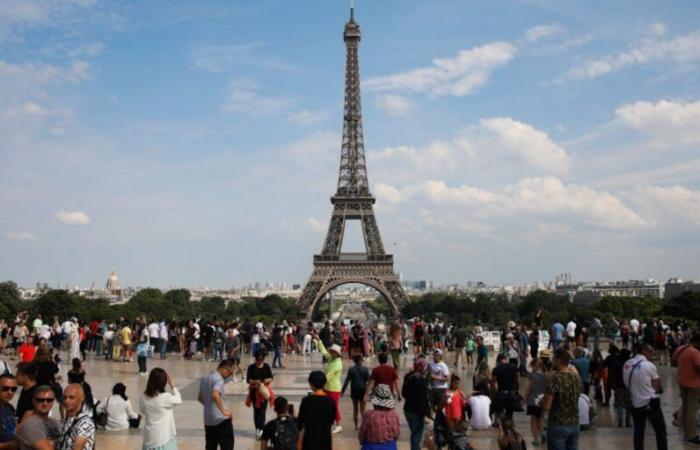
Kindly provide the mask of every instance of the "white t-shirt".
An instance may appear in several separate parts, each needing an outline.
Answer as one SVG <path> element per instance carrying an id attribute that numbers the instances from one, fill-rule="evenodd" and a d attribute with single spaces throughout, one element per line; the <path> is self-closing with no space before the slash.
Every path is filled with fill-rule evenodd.
<path id="1" fill-rule="evenodd" d="M 129 428 L 129 424 L 128 419 L 134 419 L 138 417 L 138 413 L 135 413 L 129 400 L 124 400 L 120 395 L 111 395 L 102 401 L 97 408 L 97 412 L 107 412 L 107 422 L 105 428 L 108 430 L 124 430 Z"/>
<path id="2" fill-rule="evenodd" d="M 489 429 L 492 424 L 490 414 L 490 409 L 491 401 L 489 397 L 484 395 L 474 395 L 469 398 L 468 403 L 471 409 L 472 414 L 470 421 L 472 428 L 478 430 L 482 430 Z"/>
<path id="3" fill-rule="evenodd" d="M 623 382 L 630 392 L 632 403 L 635 408 L 640 408 L 647 405 L 651 399 L 657 398 L 657 394 L 652 384 L 653 380 L 659 379 L 658 371 L 654 364 L 647 360 L 645 356 L 640 354 L 629 360 L 624 364 L 623 371 Z M 638 362 L 638 365 L 632 374 L 630 379 L 630 374 L 632 370 Z"/>
<path id="4" fill-rule="evenodd" d="M 580 425 L 590 425 L 590 417 L 591 401 L 589 397 L 584 394 L 580 394 L 578 400 L 579 422 Z"/>
<path id="5" fill-rule="evenodd" d="M 39 336 L 44 339 L 49 340 L 51 337 L 51 327 L 47 324 L 42 324 L 39 329 Z"/>
<path id="6" fill-rule="evenodd" d="M 639 334 L 640 324 L 639 320 L 633 319 L 631 320 L 630 320 L 629 324 L 632 330 L 635 334 Z"/>
<path id="7" fill-rule="evenodd" d="M 167 340 L 168 338 L 168 328 L 164 322 L 161 322 L 159 325 L 159 335 L 160 339 Z"/>
<path id="8" fill-rule="evenodd" d="M 449 369 L 447 365 L 444 361 L 437 363 L 433 361 L 429 363 L 428 371 L 432 374 L 445 377 L 445 381 L 433 380 L 432 383 L 432 387 L 436 389 L 446 389 L 448 386 L 449 373 Z"/>
<path id="9" fill-rule="evenodd" d="M 159 335 L 159 325 L 155 322 L 154 322 L 148 325 L 148 333 L 150 338 L 153 339 L 158 339 Z"/>
<path id="10" fill-rule="evenodd" d="M 568 337 L 570 338 L 574 338 L 575 336 L 575 332 L 577 325 L 572 321 L 571 321 L 567 324 L 566 328 L 566 332 Z"/>

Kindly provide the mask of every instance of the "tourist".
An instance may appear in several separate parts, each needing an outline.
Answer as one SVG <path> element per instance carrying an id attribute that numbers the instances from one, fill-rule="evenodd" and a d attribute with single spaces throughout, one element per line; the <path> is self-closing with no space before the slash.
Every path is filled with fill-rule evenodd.
<path id="1" fill-rule="evenodd" d="M 94 400 L 90 384 L 86 382 L 85 377 L 86 377 L 86 373 L 82 366 L 82 362 L 79 358 L 72 359 L 72 368 L 67 372 L 68 384 L 76 384 L 82 387 L 84 395 L 84 400 L 83 405 L 85 412 L 92 417 L 94 410 Z"/>
<path id="2" fill-rule="evenodd" d="M 300 434 L 298 427 L 294 419 L 289 413 L 289 407 L 288 402 L 285 397 L 276 397 L 274 404 L 274 409 L 277 415 L 277 418 L 265 424 L 261 440 L 261 450 L 266 450 L 270 448 L 277 450 L 296 450 Z"/>
<path id="3" fill-rule="evenodd" d="M 682 420 L 685 436 L 687 442 L 696 445 L 700 445 L 700 439 L 697 432 L 697 414 L 700 401 L 700 333 L 696 332 L 692 336 L 690 343 L 681 346 L 677 348 L 672 357 L 672 364 L 677 365 L 677 381 L 680 388 L 682 404 L 681 408 L 682 414 Z"/>
<path id="4" fill-rule="evenodd" d="M 254 355 L 255 361 L 247 367 L 246 380 L 248 384 L 248 396 L 246 400 L 246 406 L 253 406 L 255 431 L 257 439 L 261 438 L 265 421 L 266 410 L 268 401 L 271 397 L 270 385 L 273 379 L 273 375 L 270 367 L 265 361 L 267 354 L 264 350 L 258 350 Z"/>
<path id="5" fill-rule="evenodd" d="M 590 397 L 582 392 L 579 396 L 578 402 L 579 420 L 580 431 L 586 431 L 592 429 L 592 420 L 594 415 L 594 411 L 592 403 Z"/>
<path id="6" fill-rule="evenodd" d="M 18 383 L 22 388 L 17 402 L 15 414 L 18 424 L 22 421 L 26 413 L 32 411 L 34 407 L 34 393 L 38 385 L 37 382 L 38 367 L 37 363 L 19 363 L 17 366 L 16 378 Z M 55 399 L 55 395 L 51 397 Z"/>
<path id="7" fill-rule="evenodd" d="M 104 347 L 105 351 L 104 354 L 105 360 L 112 360 L 113 346 L 115 334 L 114 329 L 115 325 L 110 323 L 107 329 L 103 335 Z"/>
<path id="8" fill-rule="evenodd" d="M 530 424 L 532 435 L 532 444 L 535 448 L 546 442 L 544 431 L 544 423 L 542 409 L 538 402 L 545 393 L 547 385 L 547 375 L 545 371 L 545 366 L 542 360 L 538 359 L 534 359 L 531 363 L 531 372 L 527 374 L 529 382 L 525 396 L 526 404 L 526 413 L 530 418 Z"/>
<path id="9" fill-rule="evenodd" d="M 274 353 L 273 355 L 272 368 L 279 368 L 284 369 L 282 361 L 283 355 L 283 351 L 282 349 L 284 341 L 284 331 L 282 327 L 278 326 L 273 329 L 273 331 L 271 339 Z"/>
<path id="10" fill-rule="evenodd" d="M 26 363 L 30 362 L 34 360 L 37 348 L 34 344 L 34 340 L 32 336 L 28 336 L 19 346 L 17 350 L 19 357 L 20 361 Z"/>
<path id="11" fill-rule="evenodd" d="M 650 344 L 637 345 L 635 347 L 635 356 L 624 364 L 623 374 L 625 386 L 629 389 L 634 425 L 634 450 L 644 450 L 644 436 L 647 418 L 654 429 L 656 436 L 657 450 L 667 450 L 667 438 L 666 427 L 658 395 L 662 390 L 661 382 L 656 366 L 651 362 L 654 352 L 653 348 Z"/>
<path id="12" fill-rule="evenodd" d="M 629 322 L 629 331 L 631 338 L 631 343 L 633 347 L 639 342 L 639 338 L 641 329 L 641 324 L 636 318 L 632 318 Z"/>
<path id="13" fill-rule="evenodd" d="M 149 355 L 150 349 L 149 339 L 147 334 L 143 334 L 139 339 L 139 341 L 136 347 L 137 358 L 138 368 L 138 372 L 140 376 L 146 376 L 147 372 L 147 360 Z"/>
<path id="14" fill-rule="evenodd" d="M 126 386 L 122 383 L 116 383 L 112 389 L 112 395 L 107 397 L 97 405 L 96 410 L 98 414 L 106 414 L 106 419 L 105 429 L 111 431 L 125 430 L 131 428 L 138 428 L 140 422 L 141 416 L 134 411 L 130 401 L 126 395 Z"/>
<path id="15" fill-rule="evenodd" d="M 433 361 L 430 362 L 428 366 L 428 371 L 431 380 L 432 404 L 434 410 L 439 410 L 443 404 L 445 392 L 448 387 L 448 382 L 450 374 L 448 366 L 443 360 L 443 351 L 439 349 L 435 349 L 433 353 Z"/>
<path id="16" fill-rule="evenodd" d="M 371 373 L 369 384 L 366 390 L 366 400 L 372 391 L 375 385 L 382 384 L 388 385 L 394 397 L 399 401 L 401 401 L 401 395 L 397 384 L 398 376 L 395 368 L 388 364 L 388 355 L 385 353 L 379 353 L 378 358 L 379 366 L 374 368 Z"/>
<path id="17" fill-rule="evenodd" d="M 489 393 L 488 383 L 482 383 L 476 385 L 476 389 L 472 391 L 472 395 L 467 399 L 467 410 L 471 425 L 476 430 L 488 430 L 492 425 L 491 414 L 490 414 L 492 402 Z"/>
<path id="18" fill-rule="evenodd" d="M 167 353 L 169 336 L 169 332 L 168 327 L 164 319 L 161 319 L 158 325 L 159 328 L 158 333 L 158 346 L 160 355 L 160 359 L 163 360 L 167 358 Z"/>
<path id="19" fill-rule="evenodd" d="M 597 316 L 593 318 L 592 327 L 594 341 L 593 346 L 593 350 L 599 350 L 600 339 L 602 331 L 602 322 Z"/>
<path id="20" fill-rule="evenodd" d="M 559 321 L 555 321 L 551 328 L 551 332 L 550 343 L 553 350 L 555 350 L 559 348 L 563 339 L 564 327 Z"/>
<path id="21" fill-rule="evenodd" d="M 226 380 L 233 375 L 233 364 L 231 360 L 225 359 L 220 362 L 216 370 L 212 371 L 205 377 L 201 379 L 199 387 L 198 401 L 204 406 L 203 411 L 205 434 L 205 450 L 234 450 L 234 433 L 231 410 L 224 405 L 224 387 Z"/>
<path id="22" fill-rule="evenodd" d="M 543 413 L 548 414 L 547 445 L 549 450 L 576 450 L 578 446 L 579 434 L 578 398 L 581 391 L 579 375 L 570 364 L 571 356 L 565 348 L 559 347 L 553 353 L 553 371 L 549 376 L 547 388 L 542 405 Z"/>
<path id="23" fill-rule="evenodd" d="M 468 365 L 473 365 L 474 363 L 474 353 L 476 346 L 473 336 L 471 334 L 467 336 L 466 347 L 466 360 Z"/>
<path id="24" fill-rule="evenodd" d="M 332 427 L 335 421 L 336 409 L 335 403 L 325 394 L 324 387 L 327 382 L 326 375 L 320 371 L 312 371 L 309 375 L 308 380 L 312 393 L 304 397 L 301 401 L 297 418 L 297 422 L 300 430 L 303 434 L 301 450 L 332 450 Z"/>
<path id="25" fill-rule="evenodd" d="M 231 360 L 234 366 L 234 372 L 231 378 L 235 378 L 236 373 L 240 374 L 241 382 L 243 381 L 245 377 L 240 366 L 241 359 L 242 343 L 235 323 L 232 327 L 227 330 L 225 343 L 226 353 L 229 360 Z"/>
<path id="26" fill-rule="evenodd" d="M 356 431 L 358 428 L 358 411 L 360 415 L 364 414 L 366 407 L 366 398 L 367 386 L 370 380 L 370 372 L 362 363 L 364 358 L 359 354 L 354 354 L 353 358 L 355 365 L 348 370 L 341 392 L 343 396 L 349 384 L 351 388 L 351 397 L 353 404 L 353 420 Z"/>
<path id="27" fill-rule="evenodd" d="M 476 339 L 477 347 L 477 366 L 484 362 L 488 362 L 489 350 L 485 343 L 483 336 L 479 334 Z"/>
<path id="28" fill-rule="evenodd" d="M 132 362 L 131 356 L 132 336 L 132 331 L 127 322 L 123 320 L 121 329 L 119 332 L 121 347 L 121 357 L 123 362 Z"/>
<path id="29" fill-rule="evenodd" d="M 519 381 L 519 374 L 516 365 L 509 362 L 504 354 L 499 354 L 497 358 L 497 366 L 492 370 L 491 384 L 491 388 L 495 394 L 493 406 L 493 412 L 497 420 L 502 412 L 505 412 L 506 417 L 512 417 L 514 409 L 514 403 L 518 399 Z"/>
<path id="30" fill-rule="evenodd" d="M 363 415 L 358 437 L 362 450 L 396 450 L 396 443 L 399 437 L 400 431 L 399 417 L 395 410 L 395 401 L 388 386 L 384 384 L 377 384 L 370 395 L 369 400 L 374 409 L 366 411 Z"/>
<path id="31" fill-rule="evenodd" d="M 414 338 L 414 351 L 415 355 L 421 355 L 424 350 L 424 345 L 425 331 L 422 323 L 419 318 L 414 324 L 413 334 Z"/>
<path id="32" fill-rule="evenodd" d="M 67 333 L 67 339 L 69 350 L 69 357 L 72 361 L 73 358 L 82 358 L 81 349 L 81 333 L 77 318 L 73 317 L 70 321 L 74 324 L 70 329 L 69 333 Z"/>
<path id="33" fill-rule="evenodd" d="M 333 400 L 336 408 L 335 419 L 335 425 L 333 429 L 334 434 L 342 432 L 341 421 L 342 417 L 339 402 L 341 391 L 341 378 L 343 367 L 341 352 L 341 347 L 337 344 L 332 344 L 327 351 L 325 345 L 318 335 L 316 338 L 316 344 L 323 357 L 326 362 L 326 376 L 327 380 L 324 388 L 327 396 Z M 330 326 L 330 321 L 326 324 Z"/>
<path id="34" fill-rule="evenodd" d="M 16 448 L 16 430 L 15 409 L 11 403 L 18 389 L 18 384 L 16 378 L 12 374 L 6 373 L 0 374 L 0 450 L 7 450 Z"/>
<path id="35" fill-rule="evenodd" d="M 413 367 L 404 377 L 402 388 L 403 397 L 405 401 L 404 406 L 404 414 L 411 433 L 410 440 L 411 450 L 420 450 L 422 442 L 426 419 L 431 416 L 429 395 L 428 388 L 428 380 L 426 379 L 427 361 L 424 356 L 417 356 L 414 361 Z"/>
<path id="36" fill-rule="evenodd" d="M 590 360 L 586 357 L 585 353 L 584 348 L 580 347 L 576 347 L 574 350 L 574 359 L 572 362 L 572 364 L 576 369 L 579 375 L 580 380 L 582 388 L 582 392 L 588 394 L 590 384 L 589 379 Z"/>
<path id="37" fill-rule="evenodd" d="M 499 422 L 499 429 L 498 444 L 500 450 L 525 450 L 526 446 L 525 441 L 515 428 L 515 425 L 511 417 L 504 417 Z"/>
<path id="38" fill-rule="evenodd" d="M 53 391 L 50 386 L 42 385 L 36 387 L 33 391 L 32 401 L 33 405 L 33 413 L 27 415 L 17 426 L 17 436 L 19 444 L 21 450 L 54 450 L 61 433 L 61 425 L 59 421 L 48 416 L 54 404 L 55 396 Z"/>
<path id="39" fill-rule="evenodd" d="M 455 369 L 459 369 L 458 368 L 460 357 L 464 360 L 464 348 L 467 342 L 467 334 L 465 329 L 458 324 L 457 324 L 452 334 L 452 343 L 454 350 L 455 355 L 454 364 Z"/>
<path id="40" fill-rule="evenodd" d="M 399 323 L 393 322 L 390 326 L 389 341 L 388 339 L 389 352 L 391 356 L 394 369 L 398 370 L 400 363 L 400 356 L 402 352 L 403 342 L 401 332 L 401 327 Z"/>
<path id="41" fill-rule="evenodd" d="M 527 332 L 527 328 L 525 324 L 521 324 L 517 335 L 519 350 L 520 375 L 524 377 L 527 373 L 527 361 L 529 350 L 529 340 Z"/>
<path id="42" fill-rule="evenodd" d="M 83 409 L 83 404 L 85 400 L 85 396 L 82 386 L 78 384 L 70 384 L 65 388 L 63 402 L 66 412 L 66 420 L 64 421 L 60 439 L 56 450 L 93 450 L 95 446 L 95 425 L 91 414 L 86 413 Z"/>
<path id="43" fill-rule="evenodd" d="M 142 449 L 147 450 L 177 450 L 176 431 L 173 410 L 175 406 L 180 405 L 183 401 L 179 391 L 174 385 L 170 376 L 164 369 L 158 367 L 151 370 L 147 382 L 146 389 L 140 400 L 140 409 L 143 416 L 143 442 Z M 171 392 L 166 392 L 166 387 L 170 388 Z"/>
<path id="44" fill-rule="evenodd" d="M 443 408 L 448 429 L 452 432 L 455 428 L 457 423 L 462 420 L 465 412 L 466 398 L 460 387 L 461 380 L 459 376 L 452 373 L 449 387 L 445 395 L 445 399 Z"/>

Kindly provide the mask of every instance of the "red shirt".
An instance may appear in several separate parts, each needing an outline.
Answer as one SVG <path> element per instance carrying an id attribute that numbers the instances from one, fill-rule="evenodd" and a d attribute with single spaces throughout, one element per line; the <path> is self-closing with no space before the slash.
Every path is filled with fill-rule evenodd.
<path id="1" fill-rule="evenodd" d="M 381 384 L 392 385 L 394 381 L 398 379 L 397 373 L 393 366 L 386 364 L 382 364 L 372 370 L 371 375 L 371 379 L 375 381 L 375 384 Z"/>
<path id="2" fill-rule="evenodd" d="M 36 347 L 28 343 L 24 343 L 19 346 L 18 351 L 20 355 L 21 362 L 29 362 L 33 361 L 36 353 Z"/>
<path id="3" fill-rule="evenodd" d="M 700 365 L 700 350 L 692 346 L 680 346 L 675 352 L 673 356 L 676 360 L 677 364 L 677 379 L 679 386 L 687 388 L 700 388 L 700 377 L 694 368 Z"/>

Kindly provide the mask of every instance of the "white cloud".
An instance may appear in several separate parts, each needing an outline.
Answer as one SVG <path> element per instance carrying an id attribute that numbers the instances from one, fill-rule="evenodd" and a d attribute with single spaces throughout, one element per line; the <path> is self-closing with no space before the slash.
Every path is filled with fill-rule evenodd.
<path id="1" fill-rule="evenodd" d="M 423 93 L 433 96 L 465 96 L 486 84 L 494 70 L 507 64 L 515 55 L 517 51 L 515 46 L 506 42 L 494 42 L 467 50 L 460 50 L 455 57 L 434 59 L 431 66 L 418 68 L 404 72 L 386 76 L 381 76 L 368 79 L 364 84 L 368 89 L 376 91 L 400 91 L 405 90 Z"/>
<path id="2" fill-rule="evenodd" d="M 79 211 L 59 211 L 54 215 L 61 223 L 69 224 L 84 225 L 90 223 L 90 218 L 86 213 Z"/>
<path id="3" fill-rule="evenodd" d="M 448 210 L 454 207 L 467 207 L 484 216 L 507 216 L 529 214 L 540 217 L 549 216 L 565 219 L 574 218 L 596 226 L 611 229 L 630 229 L 646 227 L 650 224 L 641 216 L 623 204 L 621 200 L 611 194 L 580 185 L 566 185 L 556 177 L 536 177 L 522 179 L 497 191 L 489 191 L 473 186 L 465 185 L 450 187 L 442 180 L 431 180 L 398 188 L 390 186 L 383 188 L 388 191 L 392 189 L 397 191 L 396 198 L 403 202 L 411 198 L 424 197 L 434 204 L 446 206 Z"/>
<path id="4" fill-rule="evenodd" d="M 260 93 L 261 89 L 260 85 L 252 80 L 239 79 L 230 81 L 226 89 L 226 99 L 222 109 L 225 111 L 264 115 L 265 114 L 273 114 L 289 108 L 295 103 L 292 98 L 281 96 L 277 97 L 261 95 Z"/>
<path id="5" fill-rule="evenodd" d="M 524 36 L 526 41 L 531 42 L 537 42 L 541 40 L 560 33 L 563 31 L 563 28 L 557 25 L 542 25 L 533 27 L 525 31 Z"/>
<path id="6" fill-rule="evenodd" d="M 387 160 L 392 161 L 399 160 L 410 165 L 411 167 L 420 169 L 424 171 L 432 171 L 443 172 L 446 170 L 450 171 L 455 168 L 454 159 L 454 153 L 451 143 L 446 141 L 434 141 L 422 148 L 411 146 L 405 146 L 387 147 L 377 152 L 371 152 L 368 157 L 375 161 L 383 161 Z"/>
<path id="7" fill-rule="evenodd" d="M 311 111 L 304 109 L 299 111 L 291 113 L 287 116 L 287 121 L 295 125 L 303 127 L 308 127 L 322 122 L 326 120 L 329 115 L 327 111 Z"/>
<path id="8" fill-rule="evenodd" d="M 91 79 L 90 66 L 88 62 L 80 60 L 72 61 L 68 66 L 61 66 L 43 63 L 14 64 L 0 59 L 0 77 L 7 77 L 19 79 L 27 79 L 42 83 L 59 83 L 63 82 L 74 83 Z"/>
<path id="9" fill-rule="evenodd" d="M 414 106 L 408 98 L 394 94 L 385 94 L 376 96 L 375 103 L 377 106 L 388 114 L 394 116 L 404 116 L 414 108 Z"/>
<path id="10" fill-rule="evenodd" d="M 401 192 L 393 186 L 385 183 L 379 183 L 373 188 L 374 193 L 379 201 L 388 203 L 393 204 L 401 203 L 403 199 Z"/>
<path id="11" fill-rule="evenodd" d="M 65 116 L 73 114 L 70 110 L 60 108 L 54 109 L 50 109 L 42 106 L 34 102 L 29 101 L 20 106 L 14 107 L 9 109 L 5 112 L 5 116 L 11 118 L 27 117 L 34 118 L 41 118 L 53 115 Z"/>
<path id="12" fill-rule="evenodd" d="M 678 102 L 662 100 L 655 103 L 642 101 L 622 106 L 615 111 L 615 115 L 625 124 L 646 134 L 667 138 L 676 142 L 689 143 L 700 142 L 700 102 Z"/>
<path id="13" fill-rule="evenodd" d="M 531 165 L 558 174 L 566 173 L 569 169 L 569 162 L 567 154 L 563 148 L 552 141 L 547 134 L 527 124 L 508 117 L 497 117 L 480 120 L 480 127 L 492 134 L 501 147 L 514 154 L 518 154 Z"/>
<path id="14" fill-rule="evenodd" d="M 590 60 L 583 64 L 569 70 L 564 78 L 572 80 L 591 79 L 618 71 L 628 66 L 648 64 L 655 62 L 674 63 L 682 67 L 689 66 L 695 66 L 700 60 L 700 31 L 695 31 L 691 33 L 666 40 L 660 38 L 664 31 L 657 26 L 652 28 L 653 36 L 627 51 Z"/>
<path id="15" fill-rule="evenodd" d="M 263 47 L 262 43 L 252 42 L 254 43 L 222 45 L 200 45 L 193 48 L 192 53 L 193 63 L 195 68 L 202 71 L 214 73 L 221 73 L 230 71 L 236 67 L 244 66 L 255 67 L 293 73 L 298 73 L 299 69 L 292 65 L 276 58 L 259 56 L 254 54 L 254 51 Z"/>
<path id="16" fill-rule="evenodd" d="M 327 223 L 324 222 L 314 218 L 309 218 L 308 217 L 307 222 L 311 230 L 316 233 L 325 233 L 327 230 Z"/>
<path id="17" fill-rule="evenodd" d="M 22 241 L 32 241 L 36 239 L 35 235 L 30 232 L 26 231 L 20 231 L 18 232 L 9 232 L 5 233 L 5 237 L 9 240 Z"/>
<path id="18" fill-rule="evenodd" d="M 700 191 L 688 189 L 682 186 L 677 185 L 669 187 L 650 186 L 639 188 L 637 192 L 638 196 L 638 201 L 649 204 L 653 210 L 667 212 L 679 217 L 682 217 L 697 225 L 700 225 Z"/>

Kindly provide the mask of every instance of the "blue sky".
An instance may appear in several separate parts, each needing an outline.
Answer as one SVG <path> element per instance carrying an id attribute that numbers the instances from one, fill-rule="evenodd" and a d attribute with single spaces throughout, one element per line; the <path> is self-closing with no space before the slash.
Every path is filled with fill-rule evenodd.
<path id="1" fill-rule="evenodd" d="M 117 268 L 125 285 L 228 286 L 257 280 L 305 282 L 324 236 L 338 173 L 345 56 L 342 31 L 349 9 L 345 1 L 200 1 L 0 0 L 0 277 L 21 283 L 102 284 L 111 268 Z M 679 277 L 699 279 L 700 177 L 700 5 L 694 1 L 465 1 L 357 0 L 356 15 L 363 34 L 360 56 L 368 171 L 384 242 L 406 279 L 516 283 L 551 279 L 560 272 L 571 272 L 575 280 Z M 349 236 L 350 248 L 360 240 Z"/>

